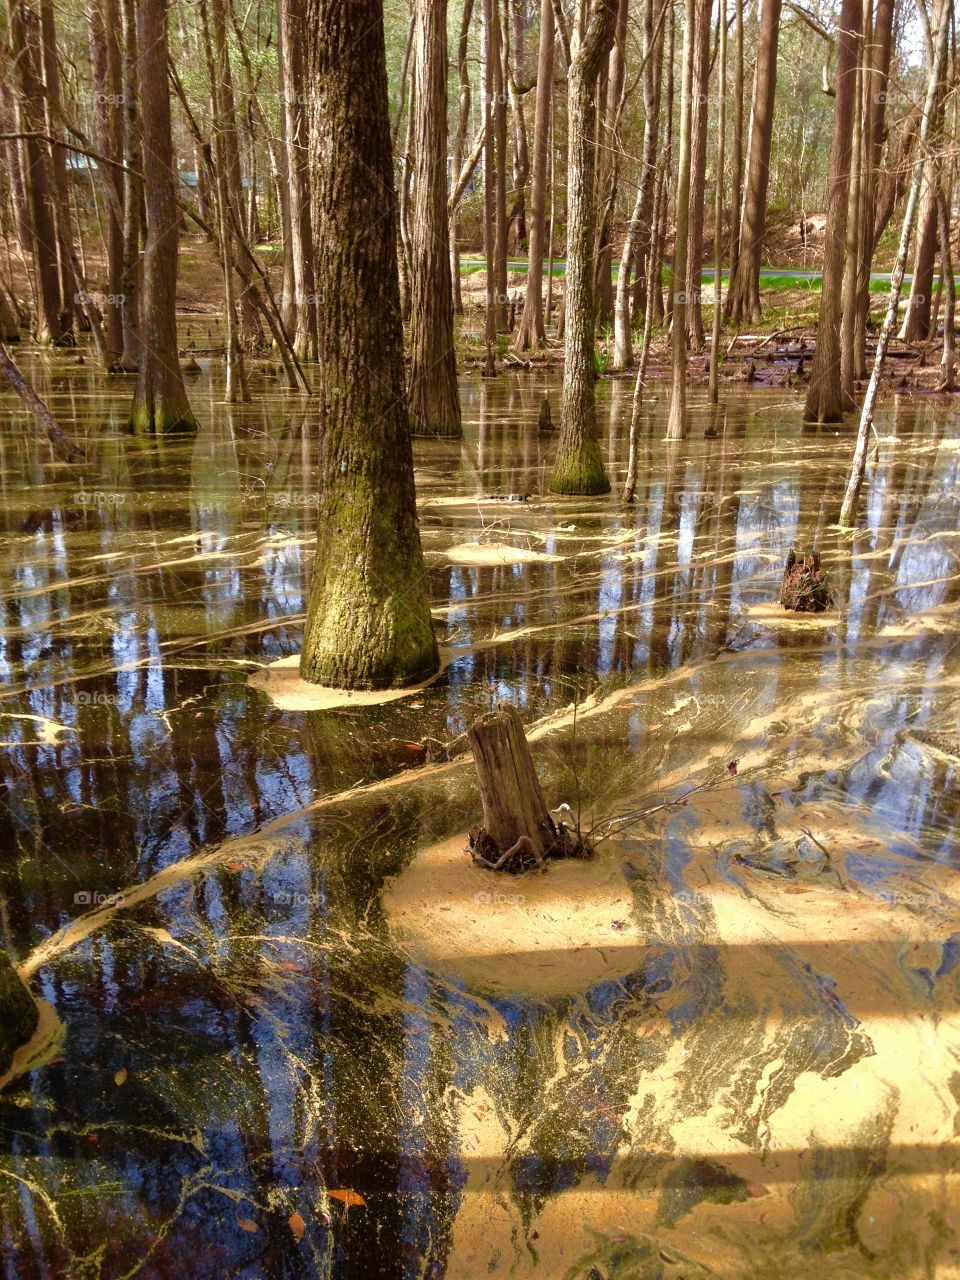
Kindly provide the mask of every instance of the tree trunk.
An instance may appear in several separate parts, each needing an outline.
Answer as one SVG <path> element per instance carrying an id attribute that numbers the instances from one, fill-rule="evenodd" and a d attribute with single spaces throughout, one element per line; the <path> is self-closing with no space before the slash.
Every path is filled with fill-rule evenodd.
<path id="1" fill-rule="evenodd" d="M 744 43 L 743 0 L 735 0 L 734 57 L 734 92 L 733 101 L 734 115 L 731 160 L 730 190 L 731 194 L 730 229 L 729 280 L 731 284 L 736 274 L 739 260 L 741 221 L 741 199 L 743 174 L 744 76 Z"/>
<path id="2" fill-rule="evenodd" d="M 686 386 L 687 352 L 686 293 L 688 226 L 691 168 L 692 90 L 695 53 L 696 0 L 685 0 L 682 57 L 682 70 L 675 233 L 671 288 L 672 301 L 672 390 L 667 429 L 667 440 L 680 440 L 685 437 L 687 428 Z"/>
<path id="3" fill-rule="evenodd" d="M 88 16 L 90 59 L 95 97 L 96 145 L 103 154 L 119 163 L 122 159 L 123 129 L 120 34 L 120 14 L 118 0 L 89 0 Z M 108 296 L 103 305 L 106 347 L 113 357 L 120 357 L 123 348 L 122 307 L 123 243 L 122 216 L 123 182 L 121 168 L 104 166 L 107 171 L 100 174 L 101 183 L 111 185 L 115 200 L 105 200 L 105 247 L 107 263 Z"/>
<path id="4" fill-rule="evenodd" d="M 25 138 L 23 143 L 31 218 L 31 231 L 38 310 L 36 321 L 36 340 L 43 345 L 59 342 L 63 336 L 60 304 L 59 255 L 54 214 L 52 177 L 48 145 L 35 136 Z M 19 89 L 18 113 L 21 132 L 34 135 L 46 133 L 43 85 L 40 78 L 40 35 L 37 17 L 28 0 L 9 0 L 9 41 Z"/>
<path id="5" fill-rule="evenodd" d="M 412 451 L 404 386 L 403 336 L 396 251 L 398 215 L 390 141 L 382 0 L 307 0 L 307 22 L 314 44 L 310 82 L 317 122 L 313 160 L 317 283 L 326 303 L 319 311 L 318 385 L 321 390 L 320 492 L 317 546 L 300 669 L 306 680 L 345 688 L 377 688 L 406 685 L 426 679 L 439 668 L 438 651 L 432 627 L 416 513 Z"/>
<path id="6" fill-rule="evenodd" d="M 782 0 L 764 0 L 761 14 L 759 40 L 753 92 L 751 137 L 749 145 L 749 168 L 746 179 L 745 200 L 738 240 L 735 268 L 731 266 L 730 284 L 726 301 L 726 314 L 735 323 L 756 322 L 761 316 L 760 281 L 770 164 L 777 71 L 777 56 Z M 735 190 L 739 189 L 740 144 L 735 131 L 733 161 Z M 742 14 L 738 38 L 742 40 Z M 731 217 L 739 210 L 731 210 Z"/>
<path id="7" fill-rule="evenodd" d="M 545 340 L 545 329 L 543 305 L 543 273 L 546 232 L 547 171 L 552 93 L 554 46 L 554 20 L 551 0 L 542 0 L 534 131 L 534 142 L 527 282 L 523 310 L 515 342 L 515 350 L 522 351 L 542 346 Z"/>
<path id="8" fill-rule="evenodd" d="M 655 31 L 654 16 L 655 0 L 644 0 L 642 18 L 642 90 L 644 102 L 644 127 L 640 174 L 636 196 L 621 255 L 614 302 L 614 351 L 612 365 L 615 370 L 628 369 L 633 362 L 630 273 L 635 261 L 637 266 L 638 284 L 642 284 L 639 299 L 645 316 L 647 288 L 653 287 L 651 280 L 653 234 L 652 215 L 660 109 L 660 74 L 663 42 L 662 31 L 663 5 Z"/>
<path id="9" fill-rule="evenodd" d="M 143 165 L 146 208 L 146 231 L 142 317 L 143 339 L 137 384 L 130 416 L 130 427 L 136 432 L 168 432 L 196 430 L 197 424 L 189 405 L 179 361 L 176 320 L 176 291 L 178 256 L 178 179 L 173 156 L 168 76 L 167 0 L 137 0 L 137 29 L 141 114 L 143 122 Z"/>
<path id="10" fill-rule="evenodd" d="M 717 153 L 714 180 L 715 195 L 714 204 L 714 277 L 713 282 L 714 301 L 710 355 L 709 396 L 712 404 L 717 405 L 719 398 L 719 356 L 722 321 L 722 255 L 723 237 L 722 233 L 725 168 L 727 63 L 727 0 L 721 0 L 719 19 L 719 43 L 718 51 L 719 73 L 718 99 L 719 103 Z"/>
<path id="11" fill-rule="evenodd" d="M 701 305 L 706 164 L 707 154 L 708 108 L 710 57 L 711 0 L 697 0 L 696 15 L 692 111 L 691 124 L 690 201 L 686 279 L 687 308 L 686 313 L 687 334 L 694 347 L 700 351 L 705 339 Z"/>
<path id="12" fill-rule="evenodd" d="M 610 492 L 610 485 L 597 438 L 595 395 L 595 271 L 593 257 L 595 245 L 595 174 L 596 80 L 613 41 L 617 11 L 616 0 L 591 0 L 574 32 L 568 76 L 568 171 L 564 373 L 560 440 L 549 489 L 558 493 L 593 494 Z"/>
<path id="13" fill-rule="evenodd" d="M 834 129 L 831 153 L 822 288 L 819 310 L 816 343 L 803 418 L 809 425 L 842 422 L 844 407 L 841 383 L 840 329 L 853 125 L 857 79 L 857 64 L 863 11 L 862 0 L 843 0 L 837 36 L 838 43 Z"/>
<path id="14" fill-rule="evenodd" d="M 447 203 L 447 65 L 446 0 L 416 0 L 416 53 L 414 222 L 411 270 L 410 383 L 409 403 L 411 431 L 415 434 L 455 437 L 461 436 L 461 413 L 454 342 L 453 302 L 449 257 L 449 229 Z"/>
<path id="15" fill-rule="evenodd" d="M 29 1042 L 38 1026 L 38 1009 L 32 994 L 20 978 L 5 950 L 0 945 L 0 1076 L 5 1075 L 9 1069 L 16 1051 Z"/>
<path id="16" fill-rule="evenodd" d="M 470 27 L 475 0 L 465 0 L 460 25 L 457 60 L 459 87 L 458 119 L 452 154 L 452 177 L 454 182 L 458 181 L 463 162 L 466 133 L 470 117 L 471 93 L 468 56 Z M 453 289 L 453 305 L 456 316 L 463 313 L 458 230 L 458 201 L 450 211 L 450 271 Z"/>
<path id="17" fill-rule="evenodd" d="M 868 441 L 887 348 L 895 327 L 906 263 L 920 195 L 928 140 L 936 110 L 941 71 L 946 62 L 952 7 L 945 3 L 941 7 L 938 30 L 932 54 L 925 99 L 918 134 L 918 151 L 908 196 L 897 254 L 892 271 L 887 309 L 878 340 L 872 373 L 863 402 L 852 464 L 839 517 L 840 527 L 850 527 L 853 522 L 864 476 Z"/>
<path id="18" fill-rule="evenodd" d="M 142 182 L 133 175 L 142 171 L 142 134 L 140 110 L 136 16 L 136 0 L 121 0 L 123 25 L 122 81 L 123 103 L 123 258 L 121 282 L 121 314 L 123 346 L 120 364 L 123 370 L 131 372 L 140 368 L 140 313 L 143 271 L 139 253 L 143 199 Z"/>
<path id="19" fill-rule="evenodd" d="M 476 862 L 494 869 L 510 868 L 530 862 L 543 868 L 545 856 L 556 849 L 562 837 L 547 810 L 518 709 L 509 704 L 473 722 L 467 732 L 477 772 L 483 810 L 483 827 L 471 833 L 471 848 Z"/>
<path id="20" fill-rule="evenodd" d="M 73 249 L 73 238 L 66 170 L 66 148 L 59 142 L 50 144 L 53 208 L 56 233 L 61 324 L 66 333 L 72 330 L 74 316 L 83 314 L 81 309 L 78 284 L 72 267 Z M 41 62 L 44 84 L 44 98 L 47 132 L 51 138 L 59 138 L 62 134 L 60 94 L 60 73 L 54 10 L 52 0 L 40 0 L 40 14 L 42 55 Z"/>
<path id="21" fill-rule="evenodd" d="M 313 253 L 313 235 L 308 172 L 308 131 L 304 87 L 303 53 L 304 21 L 302 0 L 279 0 L 279 17 L 282 30 L 282 51 L 284 78 L 284 99 L 282 107 L 285 127 L 287 169 L 289 177 L 290 240 L 294 297 L 292 311 L 293 327 L 288 329 L 294 351 L 299 359 L 315 359 L 317 352 L 317 303 Z"/>

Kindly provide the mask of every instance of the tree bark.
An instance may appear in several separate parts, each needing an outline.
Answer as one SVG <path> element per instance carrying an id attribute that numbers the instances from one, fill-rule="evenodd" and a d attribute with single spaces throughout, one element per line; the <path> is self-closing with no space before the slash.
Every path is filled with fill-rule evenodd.
<path id="1" fill-rule="evenodd" d="M 454 342 L 453 297 L 448 251 L 449 241 L 446 168 L 447 154 L 447 63 L 446 0 L 416 0 L 416 56 L 414 221 L 411 272 L 411 317 L 410 334 L 411 366 L 409 403 L 411 431 L 415 434 L 454 437 L 461 436 L 461 413 Z"/>
<path id="2" fill-rule="evenodd" d="M 438 651 L 432 627 L 416 513 L 412 451 L 404 384 L 403 336 L 396 251 L 398 214 L 390 141 L 382 0 L 308 0 L 307 20 L 313 41 L 310 87 L 317 112 L 313 160 L 317 283 L 326 303 L 319 312 L 318 382 L 321 398 L 320 492 L 317 545 L 300 668 L 308 681 L 347 688 L 378 688 L 407 685 L 427 678 L 438 669 Z"/>
<path id="3" fill-rule="evenodd" d="M 476 766 L 483 810 L 483 830 L 501 856 L 529 842 L 529 854 L 539 864 L 557 842 L 557 832 L 547 809 L 517 707 L 508 704 L 474 722 L 468 729 L 468 737 Z"/>
<path id="4" fill-rule="evenodd" d="M 162 433 L 197 430 L 197 423 L 190 408 L 179 362 L 176 320 L 176 291 L 178 256 L 178 179 L 173 157 L 170 104 L 167 75 L 168 49 L 166 0 L 137 0 L 137 30 L 140 94 L 143 125 L 143 164 L 146 210 L 146 232 L 141 326 L 143 337 L 137 384 L 130 416 L 132 431 Z"/>
<path id="5" fill-rule="evenodd" d="M 831 153 L 823 275 L 816 342 L 803 418 L 807 424 L 828 424 L 842 421 L 844 409 L 841 381 L 840 329 L 854 112 L 857 83 L 857 64 L 863 12 L 862 0 L 843 0 L 837 39 L 838 46 L 834 129 Z"/>
<path id="6" fill-rule="evenodd" d="M 53 183 L 48 146 L 38 137 L 46 133 L 43 85 L 40 78 L 40 34 L 37 16 L 28 0 L 9 0 L 9 42 L 19 91 L 18 108 L 20 130 L 26 135 L 23 144 L 31 221 L 31 242 L 37 286 L 36 292 L 38 308 L 35 329 L 36 340 L 41 344 L 58 343 L 63 336 L 60 302 L 59 257 L 53 201 Z"/>
<path id="7" fill-rule="evenodd" d="M 777 56 L 782 0 L 764 0 L 761 14 L 759 40 L 753 94 L 751 135 L 744 207 L 738 237 L 735 267 L 731 267 L 730 285 L 725 306 L 727 316 L 735 323 L 756 322 L 761 316 L 760 280 L 770 165 L 777 70 Z M 735 189 L 739 189 L 738 168 L 742 162 L 738 153 L 738 139 L 735 131 L 733 160 Z"/>
<path id="8" fill-rule="evenodd" d="M 591 0 L 574 31 L 568 75 L 568 163 L 564 373 L 560 438 L 550 486 L 553 492 L 576 494 L 609 493 L 610 485 L 597 438 L 595 395 L 595 274 L 594 259 L 596 217 L 595 198 L 595 174 L 596 80 L 613 42 L 617 10 L 616 0 Z"/>
<path id="9" fill-rule="evenodd" d="M 551 0 L 541 0 L 541 20 L 535 109 L 534 140 L 527 281 L 522 315 L 514 346 L 518 352 L 542 346 L 545 340 L 545 329 L 543 305 L 543 273 L 546 233 L 547 170 L 551 111 L 554 50 L 554 20 Z"/>
<path id="10" fill-rule="evenodd" d="M 703 347 L 705 337 L 701 305 L 708 118 L 708 104 L 710 61 L 711 0 L 697 0 L 696 13 L 692 112 L 691 121 L 690 201 L 686 279 L 685 287 L 687 296 L 686 321 L 688 338 L 698 351 Z"/>
<path id="11" fill-rule="evenodd" d="M 686 386 L 687 354 L 686 291 L 689 205 L 691 170 L 692 91 L 695 51 L 696 0 L 685 0 L 682 57 L 682 71 L 674 254 L 671 274 L 672 316 L 672 391 L 666 436 L 668 440 L 682 440 L 687 432 Z"/>
<path id="12" fill-rule="evenodd" d="M 121 293 L 122 353 L 120 363 L 122 369 L 131 373 L 139 368 L 141 346 L 139 329 L 143 271 L 139 253 L 142 218 L 143 193 L 142 180 L 134 175 L 142 172 L 142 132 L 140 110 L 136 15 L 136 0 L 121 0 L 123 25 L 122 76 L 123 110 L 123 225 Z"/>
<path id="13" fill-rule="evenodd" d="M 317 352 L 317 303 L 313 253 L 313 234 L 308 171 L 308 126 L 305 100 L 303 55 L 304 17 L 302 0 L 279 0 L 279 17 L 282 33 L 284 100 L 282 106 L 285 128 L 287 170 L 289 177 L 290 243 L 294 297 L 291 309 L 293 324 L 288 330 L 294 351 L 299 359 L 315 359 Z"/>
<path id="14" fill-rule="evenodd" d="M 868 442 L 887 348 L 895 327 L 907 258 L 919 201 L 931 122 L 936 112 L 941 71 L 946 61 L 952 8 L 947 2 L 941 6 L 938 30 L 932 54 L 924 105 L 918 133 L 918 148 L 904 216 L 898 250 L 892 271 L 887 309 L 878 339 L 873 368 L 862 407 L 853 459 L 839 518 L 840 527 L 850 527 L 853 522 L 864 476 Z"/>
<path id="15" fill-rule="evenodd" d="M 96 139 L 98 150 L 119 164 L 122 158 L 123 128 L 120 34 L 120 13 L 118 0 L 90 0 L 88 8 L 89 47 L 95 102 Z M 106 347 L 113 357 L 120 357 L 123 347 L 122 307 L 121 303 L 123 266 L 123 231 L 118 209 L 122 211 L 123 179 L 121 168 L 105 166 L 106 171 L 100 174 L 101 184 L 111 184 L 115 200 L 105 200 L 105 247 L 107 263 L 108 296 L 103 305 Z"/>

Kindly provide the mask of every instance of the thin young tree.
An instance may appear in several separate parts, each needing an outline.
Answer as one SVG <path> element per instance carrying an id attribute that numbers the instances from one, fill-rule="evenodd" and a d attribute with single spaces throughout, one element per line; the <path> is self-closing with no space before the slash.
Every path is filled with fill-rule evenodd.
<path id="1" fill-rule="evenodd" d="M 951 22 L 952 6 L 945 0 L 941 8 L 929 72 L 925 98 L 918 138 L 918 149 L 902 225 L 898 250 L 892 271 L 887 309 L 878 339 L 873 368 L 862 407 L 853 459 L 839 518 L 841 527 L 850 527 L 853 522 L 864 478 L 868 442 L 887 349 L 896 325 L 905 268 L 918 207 L 924 174 L 928 140 L 937 107 L 941 73 L 946 61 Z"/>
<path id="2" fill-rule="evenodd" d="M 416 434 L 457 437 L 461 435 L 461 413 L 454 342 L 453 300 L 449 256 L 449 232 L 446 171 L 447 149 L 447 0 L 416 0 L 415 64 L 417 83 L 415 98 L 415 152 L 410 337 L 411 363 L 409 403 L 411 429 Z"/>
<path id="3" fill-rule="evenodd" d="M 307 15 L 313 43 L 309 82 L 317 124 L 313 154 L 317 284 L 326 301 L 319 314 L 318 382 L 321 392 L 320 500 L 317 521 L 318 537 L 300 667 L 305 680 L 344 688 L 377 688 L 407 685 L 427 678 L 439 668 L 438 650 L 432 627 L 415 503 L 412 450 L 404 382 L 403 336 L 396 246 L 398 210 L 389 129 L 383 0 L 308 0 Z"/>
<path id="4" fill-rule="evenodd" d="M 579 7 L 571 41 L 567 81 L 568 103 L 567 259 L 564 343 L 565 347 L 560 439 L 549 488 L 556 493 L 593 494 L 610 492 L 610 485 L 597 437 L 595 390 L 595 322 L 596 316 L 594 252 L 596 228 L 595 179 L 596 111 L 596 80 L 613 43 L 617 13 L 616 0 L 590 0 Z"/>
<path id="5" fill-rule="evenodd" d="M 714 304 L 710 353 L 709 396 L 712 404 L 719 404 L 719 358 L 722 315 L 721 295 L 722 291 L 723 204 L 725 169 L 726 122 L 727 54 L 727 0 L 720 0 L 718 56 L 719 70 L 716 168 L 714 178 L 714 264 Z"/>
<path id="6" fill-rule="evenodd" d="M 168 78 L 167 0 L 137 0 L 138 73 L 143 134 L 143 170 L 146 213 L 146 236 L 144 252 L 144 282 L 141 313 L 141 346 L 137 384 L 130 415 L 130 426 L 133 431 L 163 433 L 196 430 L 197 424 L 188 401 L 179 360 L 176 318 L 176 293 L 179 239 L 178 178 L 174 163 Z"/>
<path id="7" fill-rule="evenodd" d="M 672 299 L 672 389 L 666 436 L 668 440 L 681 440 L 686 436 L 687 426 L 686 378 L 687 368 L 686 278 L 687 272 L 688 222 L 691 169 L 692 91 L 695 51 L 696 0 L 685 0 L 681 68 L 681 99 L 678 150 L 678 166 L 674 248 L 671 289 Z"/>
<path id="8" fill-rule="evenodd" d="M 837 59 L 835 113 L 830 165 L 822 284 L 815 348 L 804 412 L 804 421 L 809 424 L 828 424 L 842 421 L 844 409 L 841 381 L 841 315 L 852 144 L 857 85 L 857 68 L 863 11 L 863 0 L 843 0 L 837 35 Z"/>
<path id="9" fill-rule="evenodd" d="M 293 296 L 289 301 L 290 334 L 294 351 L 299 359 L 314 359 L 317 351 L 317 304 L 313 254 L 313 239 L 308 170 L 308 124 L 304 89 L 303 44 L 305 38 L 302 0 L 278 0 L 278 13 L 282 37 L 280 44 L 283 69 L 283 116 L 290 227 L 289 250 Z"/>
<path id="10" fill-rule="evenodd" d="M 527 281 L 522 314 L 515 342 L 515 349 L 520 352 L 541 346 L 545 339 L 543 300 L 543 269 L 546 244 L 546 211 L 548 156 L 555 37 L 553 12 L 551 0 L 541 0 L 541 13 L 534 125 L 534 135 Z"/>

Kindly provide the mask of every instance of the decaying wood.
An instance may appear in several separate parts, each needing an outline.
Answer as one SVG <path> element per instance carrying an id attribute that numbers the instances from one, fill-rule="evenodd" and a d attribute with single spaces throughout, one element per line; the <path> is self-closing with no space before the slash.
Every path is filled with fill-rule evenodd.
<path id="1" fill-rule="evenodd" d="M 7 351 L 4 345 L 0 342 L 0 373 L 8 384 L 17 394 L 31 412 L 39 432 L 47 438 L 60 458 L 70 462 L 81 460 L 83 455 L 73 445 L 57 423 L 45 402 L 37 393 Z"/>
<path id="2" fill-rule="evenodd" d="M 483 824 L 471 830 L 469 844 L 473 860 L 484 868 L 515 873 L 535 867 L 545 870 L 548 857 L 590 857 L 589 846 L 579 833 L 553 821 L 547 809 L 517 707 L 508 705 L 478 719 L 468 730 L 468 737 L 477 770 L 483 808 Z"/>
<path id="3" fill-rule="evenodd" d="M 825 611 L 832 606 L 833 602 L 829 589 L 828 575 L 821 570 L 819 553 L 813 550 L 803 561 L 797 557 L 795 549 L 791 548 L 788 555 L 780 590 L 779 601 L 782 607 L 791 611 L 816 613 Z"/>

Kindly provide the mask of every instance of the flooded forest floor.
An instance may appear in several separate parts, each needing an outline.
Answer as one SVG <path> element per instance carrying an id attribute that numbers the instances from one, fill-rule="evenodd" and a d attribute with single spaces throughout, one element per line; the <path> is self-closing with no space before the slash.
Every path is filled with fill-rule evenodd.
<path id="1" fill-rule="evenodd" d="M 194 441 L 132 438 L 123 431 L 132 385 L 63 354 L 19 356 L 86 459 L 58 464 L 13 400 L 4 400 L 2 483 L 0 929 L 33 990 L 48 1006 L 32 1069 L 0 1094 L 0 1263 L 5 1277 L 551 1277 L 563 1280 L 960 1277 L 957 1134 L 960 1130 L 960 877 L 958 873 L 960 432 L 941 400 L 885 397 L 857 532 L 836 529 L 853 433 L 804 434 L 796 392 L 728 385 L 719 416 L 695 386 L 690 439 L 666 445 L 664 385 L 654 386 L 642 417 L 637 503 L 620 505 L 633 381 L 603 379 L 597 395 L 612 496 L 556 499 L 547 489 L 555 437 L 536 430 L 545 391 L 559 419 L 558 374 L 542 368 L 463 380 L 464 440 L 415 443 L 421 529 L 444 669 L 430 685 L 386 699 L 353 695 L 305 703 L 294 676 L 315 534 L 317 412 L 259 369 L 253 406 L 226 407 L 219 363 L 204 360 L 189 389 L 202 429 Z M 480 802 L 463 732 L 475 716 L 508 699 L 521 709 L 549 807 L 568 804 L 597 843 L 596 859 L 519 877 L 492 876 L 464 852 Z M 812 619 L 790 619 L 774 603 L 789 547 L 820 550 L 835 608 Z"/>

